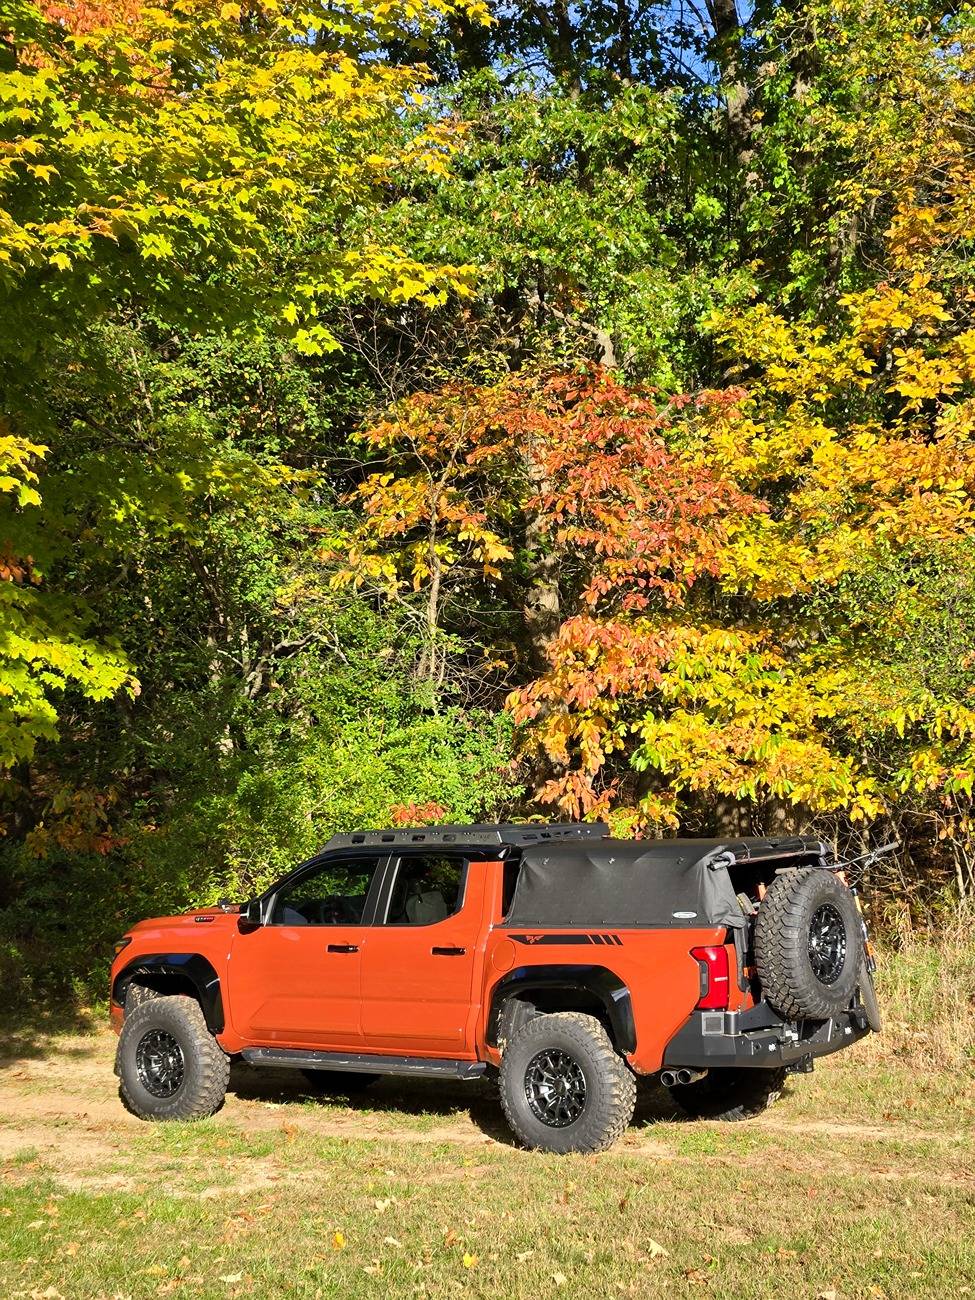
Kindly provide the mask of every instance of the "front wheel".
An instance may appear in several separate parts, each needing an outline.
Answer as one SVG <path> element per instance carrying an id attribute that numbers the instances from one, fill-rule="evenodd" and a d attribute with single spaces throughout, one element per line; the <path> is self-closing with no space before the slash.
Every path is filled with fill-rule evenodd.
<path id="1" fill-rule="evenodd" d="M 781 1094 L 786 1074 L 783 1068 L 769 1069 L 722 1067 L 710 1070 L 704 1078 L 688 1084 L 677 1084 L 668 1089 L 673 1101 L 691 1118 L 737 1122 L 760 1114 L 776 1101 Z"/>
<path id="2" fill-rule="evenodd" d="M 229 1078 L 230 1061 L 208 1029 L 200 1006 L 194 999 L 184 996 L 159 996 L 138 1005 L 125 1017 L 117 1049 L 117 1070 L 120 1077 L 120 1093 L 126 1108 L 145 1120 L 195 1120 L 213 1114 L 223 1103 Z"/>
<path id="3" fill-rule="evenodd" d="M 534 1017 L 512 1036 L 505 1049 L 500 1068 L 501 1104 L 512 1132 L 526 1147 L 558 1153 L 592 1153 L 607 1149 L 621 1136 L 632 1118 L 636 1094 L 635 1077 L 624 1059 L 616 1051 L 605 1029 L 595 1017 L 579 1013 L 563 1012 Z"/>

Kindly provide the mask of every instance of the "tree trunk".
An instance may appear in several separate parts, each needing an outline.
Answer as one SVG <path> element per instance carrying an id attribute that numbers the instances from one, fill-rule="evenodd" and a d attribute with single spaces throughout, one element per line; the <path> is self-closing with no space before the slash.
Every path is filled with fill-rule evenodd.
<path id="1" fill-rule="evenodd" d="M 714 33 L 709 49 L 719 70 L 731 144 L 740 165 L 745 166 L 751 157 L 750 89 L 747 82 L 743 65 L 741 24 L 735 0 L 707 0 L 707 7 Z"/>

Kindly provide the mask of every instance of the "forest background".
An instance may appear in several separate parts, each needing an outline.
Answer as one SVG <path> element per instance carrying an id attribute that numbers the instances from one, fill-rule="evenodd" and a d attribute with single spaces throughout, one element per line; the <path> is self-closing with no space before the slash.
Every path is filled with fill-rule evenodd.
<path id="1" fill-rule="evenodd" d="M 902 845 L 864 880 L 878 922 L 935 929 L 975 891 L 975 271 L 975 12 L 920 0 L 700 0 L 482 5 L 481 0 L 344 0 L 342 4 L 193 0 L 1 0 L 0 20 L 0 966 L 8 995 L 101 996 L 111 941 L 138 917 L 258 891 L 341 829 L 433 821 L 606 817 L 621 835 L 817 833 L 853 855 L 895 838 Z"/>

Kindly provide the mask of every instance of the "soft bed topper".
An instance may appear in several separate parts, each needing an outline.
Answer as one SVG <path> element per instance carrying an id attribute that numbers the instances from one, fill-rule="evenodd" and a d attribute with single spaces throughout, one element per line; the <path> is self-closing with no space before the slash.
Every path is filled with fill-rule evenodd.
<path id="1" fill-rule="evenodd" d="M 784 865 L 796 865 L 797 858 L 811 864 L 825 859 L 826 847 L 816 839 L 730 840 L 680 839 L 625 841 L 608 839 L 534 846 L 523 852 L 518 880 L 506 924 L 511 927 L 564 928 L 602 926 L 648 928 L 697 928 L 715 926 L 743 928 L 746 924 L 728 868 L 739 862 L 782 859 Z"/>

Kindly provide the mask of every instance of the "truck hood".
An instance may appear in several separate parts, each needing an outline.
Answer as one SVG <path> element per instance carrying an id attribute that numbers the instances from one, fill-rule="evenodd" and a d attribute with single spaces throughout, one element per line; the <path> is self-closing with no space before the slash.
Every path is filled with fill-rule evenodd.
<path id="1" fill-rule="evenodd" d="M 237 930 L 240 918 L 239 908 L 229 913 L 216 907 L 201 909 L 175 915 L 158 917 L 142 920 L 128 930 L 127 934 L 134 937 L 150 931 L 157 932 L 183 932 L 203 930 Z"/>

